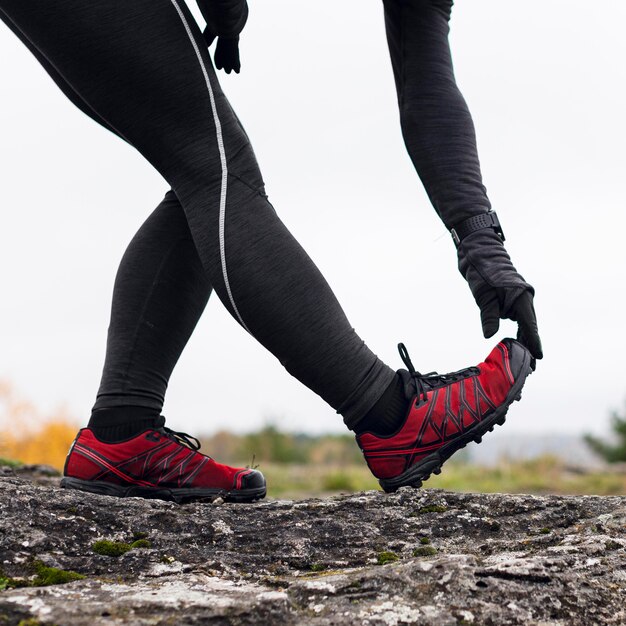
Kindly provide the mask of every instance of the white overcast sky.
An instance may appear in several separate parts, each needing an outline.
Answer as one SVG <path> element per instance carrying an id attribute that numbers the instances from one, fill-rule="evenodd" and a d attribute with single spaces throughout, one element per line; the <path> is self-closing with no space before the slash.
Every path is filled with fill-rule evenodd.
<path id="1" fill-rule="evenodd" d="M 485 182 L 508 238 L 507 247 L 520 272 L 537 288 L 536 304 L 546 357 L 526 385 L 523 401 L 510 410 L 510 428 L 534 433 L 604 431 L 609 409 L 622 406 L 626 394 L 624 321 L 626 269 L 626 121 L 626 3 L 620 0 L 528 0 L 457 1 L 452 20 L 452 41 L 457 78 L 474 115 Z M 428 202 L 402 143 L 380 0 L 251 1 L 251 16 L 241 43 L 242 75 L 223 78 L 222 84 L 252 138 L 273 205 L 328 278 L 358 332 L 394 369 L 401 365 L 395 345 L 405 341 L 418 370 L 447 372 L 480 362 L 496 342 L 482 338 L 478 310 L 457 268 L 454 246 Z M 72 107 L 19 41 L 0 23 L 0 356 L 0 378 L 10 379 L 23 394 L 47 411 L 64 403 L 79 421 L 88 418 L 100 377 L 113 280 L 120 257 L 131 237 L 168 188 L 158 174 L 135 152 Z M 343 429 L 340 417 L 287 373 L 226 314 L 218 299 L 213 297 L 173 377 L 164 412 L 173 427 L 196 432 L 252 429 L 271 419 L 287 429 L 317 432 Z M 507 321 L 499 336 L 513 335 L 515 327 Z"/>

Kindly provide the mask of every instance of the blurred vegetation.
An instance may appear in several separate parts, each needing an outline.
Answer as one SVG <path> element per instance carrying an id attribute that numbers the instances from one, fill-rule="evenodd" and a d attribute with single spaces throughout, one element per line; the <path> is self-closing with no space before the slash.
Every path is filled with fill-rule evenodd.
<path id="1" fill-rule="evenodd" d="M 5 381 L 0 381 L 0 457 L 9 462 L 19 461 L 28 464 L 34 463 L 45 464 L 62 469 L 68 449 L 78 430 L 75 422 L 65 409 L 61 408 L 49 414 L 44 414 L 32 404 L 20 397 L 13 387 Z"/>
<path id="2" fill-rule="evenodd" d="M 585 471 L 578 468 L 569 468 L 559 459 L 548 455 L 525 461 L 501 461 L 495 466 L 488 467 L 458 462 L 454 458 L 445 464 L 441 475 L 431 477 L 423 486 L 463 492 L 556 494 L 567 495 L 626 495 L 626 473 L 622 472 L 593 470 Z M 379 489 L 378 483 L 363 462 L 358 465 L 339 466 L 279 464 L 273 463 L 261 464 L 259 469 L 263 471 L 268 481 L 268 496 L 293 499 L 366 490 Z"/>
<path id="3" fill-rule="evenodd" d="M 227 464 L 285 463 L 345 466 L 362 463 L 362 456 L 353 436 L 349 434 L 316 436 L 283 432 L 279 430 L 273 425 L 269 424 L 258 431 L 240 436 L 227 431 L 221 431 L 210 437 L 201 438 L 202 448 L 205 453 Z"/>
<path id="4" fill-rule="evenodd" d="M 590 434 L 585 435 L 584 439 L 593 451 L 609 463 L 615 463 L 626 462 L 626 402 L 624 408 L 624 412 L 621 416 L 617 411 L 612 412 L 611 417 L 611 428 L 615 437 L 615 444 L 610 444 Z"/>
<path id="5" fill-rule="evenodd" d="M 201 438 L 203 452 L 224 463 L 239 466 L 258 466 L 268 479 L 268 496 L 295 499 L 339 493 L 379 489 L 378 482 L 369 471 L 351 434 L 314 436 L 284 432 L 270 424 L 255 432 L 241 435 L 225 431 Z M 589 471 L 578 468 L 572 469 L 557 457 L 545 456 L 525 461 L 501 460 L 496 466 L 485 467 L 469 463 L 465 450 L 446 463 L 442 475 L 432 477 L 425 485 L 430 488 L 441 488 L 457 491 L 612 495 L 626 494 L 626 472 L 621 468 Z M 43 415 L 30 404 L 19 399 L 11 386 L 0 382 L 0 465 L 10 462 L 41 463 L 62 469 L 68 449 L 79 427 L 62 409 L 50 415 Z"/>

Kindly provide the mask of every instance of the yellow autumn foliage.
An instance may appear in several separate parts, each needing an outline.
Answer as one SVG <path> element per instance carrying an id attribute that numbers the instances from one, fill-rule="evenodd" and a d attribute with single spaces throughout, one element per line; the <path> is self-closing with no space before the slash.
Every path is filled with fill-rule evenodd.
<path id="1" fill-rule="evenodd" d="M 0 457 L 29 464 L 33 463 L 50 465 L 60 470 L 64 467 L 65 457 L 78 429 L 76 424 L 65 410 L 59 410 L 49 415 L 42 414 L 33 404 L 21 398 L 10 383 L 0 380 Z"/>

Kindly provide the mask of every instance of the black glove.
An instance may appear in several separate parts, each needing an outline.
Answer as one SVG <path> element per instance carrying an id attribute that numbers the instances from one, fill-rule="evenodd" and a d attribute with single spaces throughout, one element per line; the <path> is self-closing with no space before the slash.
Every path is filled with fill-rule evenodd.
<path id="1" fill-rule="evenodd" d="M 239 35 L 245 27 L 248 17 L 249 10 L 246 0 L 197 0 L 198 6 L 208 27 L 215 36 L 225 37 L 231 39 Z"/>
<path id="2" fill-rule="evenodd" d="M 227 74 L 229 74 L 233 71 L 238 74 L 241 68 L 239 52 L 239 36 L 234 37 L 236 38 L 228 39 L 219 36 L 217 43 L 214 57 L 216 69 L 224 69 Z"/>
<path id="3" fill-rule="evenodd" d="M 218 37 L 214 57 L 215 65 L 216 69 L 224 69 L 228 75 L 233 71 L 238 74 L 241 68 L 239 52 L 239 35 L 232 38 Z M 207 26 L 203 34 L 208 47 L 210 47 L 216 37 Z"/>
<path id="4" fill-rule="evenodd" d="M 499 319 L 511 319 L 518 323 L 518 340 L 526 346 L 535 358 L 541 359 L 543 355 L 533 303 L 534 290 L 515 269 L 500 237 L 492 228 L 483 228 L 468 235 L 462 239 L 457 249 L 459 270 L 465 278 L 480 309 L 483 334 L 487 339 L 492 336 L 499 330 Z"/>

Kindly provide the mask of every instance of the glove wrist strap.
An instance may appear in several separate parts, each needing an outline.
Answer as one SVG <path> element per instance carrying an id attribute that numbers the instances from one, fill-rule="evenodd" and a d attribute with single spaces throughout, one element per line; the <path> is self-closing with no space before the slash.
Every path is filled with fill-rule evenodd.
<path id="1" fill-rule="evenodd" d="M 454 242 L 457 248 L 458 248 L 462 240 L 473 232 L 486 228 L 492 228 L 501 239 L 502 241 L 506 240 L 501 226 L 495 211 L 489 211 L 489 212 L 467 218 L 450 231 Z"/>

